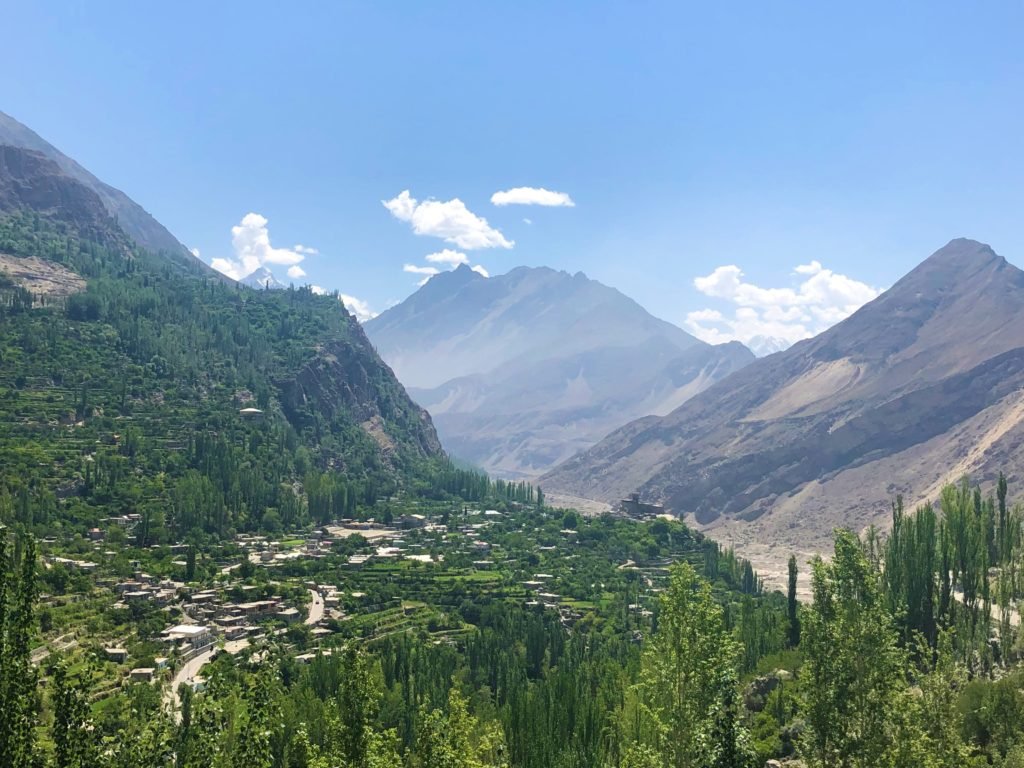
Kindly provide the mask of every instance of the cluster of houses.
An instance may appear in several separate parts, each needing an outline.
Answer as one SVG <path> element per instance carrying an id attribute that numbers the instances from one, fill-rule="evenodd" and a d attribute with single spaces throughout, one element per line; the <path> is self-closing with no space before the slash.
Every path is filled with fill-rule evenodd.
<path id="1" fill-rule="evenodd" d="M 271 566 L 298 559 L 309 558 L 320 558 L 325 556 L 329 553 L 332 543 L 330 539 L 325 539 L 318 530 L 307 536 L 301 546 L 287 546 L 283 543 L 261 535 L 247 534 L 241 534 L 236 537 L 236 542 L 247 554 L 247 559 L 253 564 L 265 566 Z"/>
<path id="2" fill-rule="evenodd" d="M 151 682 L 159 673 L 168 668 L 169 664 L 169 657 L 158 657 L 154 659 L 155 667 L 138 667 L 129 671 L 129 679 L 135 682 Z M 108 647 L 104 649 L 104 653 L 107 659 L 119 664 L 125 663 L 128 659 L 128 651 L 120 647 Z"/>
<path id="3" fill-rule="evenodd" d="M 272 619 L 288 624 L 300 623 L 304 616 L 298 608 L 291 606 L 280 596 L 260 599 L 254 594 L 252 600 L 244 599 L 237 602 L 224 598 L 216 591 L 202 591 L 191 594 L 182 606 L 182 611 L 197 623 L 183 626 L 201 626 L 209 629 L 209 635 L 205 634 L 195 637 L 189 637 L 190 629 L 180 633 L 181 626 L 172 628 L 164 633 L 165 639 L 181 650 L 184 642 L 191 648 L 184 648 L 186 652 L 203 646 L 198 643 L 206 640 L 205 645 L 210 645 L 215 635 L 230 641 L 263 636 L 265 629 L 255 622 L 266 619 Z M 240 590 L 245 593 L 255 593 L 258 588 L 244 585 Z"/>
<path id="4" fill-rule="evenodd" d="M 553 578 L 553 574 L 537 573 L 529 580 L 521 583 L 532 594 L 526 601 L 526 607 L 542 608 L 558 612 L 562 626 L 571 627 L 582 618 L 582 613 L 562 603 L 561 596 L 550 591 L 547 583 Z"/>
<path id="5" fill-rule="evenodd" d="M 447 531 L 444 525 L 429 523 L 423 515 L 415 514 L 407 514 L 397 518 L 390 524 L 383 524 L 372 521 L 341 520 L 335 525 L 326 526 L 323 530 L 323 534 L 335 540 L 345 539 L 357 535 L 363 538 L 375 548 L 371 551 L 350 555 L 346 564 L 348 568 L 357 569 L 374 560 L 383 561 L 404 559 L 427 563 L 443 561 L 443 556 L 435 557 L 423 551 L 423 545 L 405 541 L 410 531 L 419 530 L 430 533 Z"/>
<path id="6" fill-rule="evenodd" d="M 178 598 L 179 592 L 185 588 L 185 583 L 155 577 L 137 570 L 131 579 L 120 581 L 109 580 L 105 579 L 97 581 L 97 585 L 111 587 L 120 599 L 113 607 L 122 608 L 141 603 L 151 603 L 160 606 L 165 606 L 171 604 Z"/>
<path id="7" fill-rule="evenodd" d="M 89 573 L 95 571 L 99 566 L 97 563 L 88 561 L 56 556 L 46 557 L 46 562 L 51 565 L 59 565 L 71 570 L 75 570 Z"/>

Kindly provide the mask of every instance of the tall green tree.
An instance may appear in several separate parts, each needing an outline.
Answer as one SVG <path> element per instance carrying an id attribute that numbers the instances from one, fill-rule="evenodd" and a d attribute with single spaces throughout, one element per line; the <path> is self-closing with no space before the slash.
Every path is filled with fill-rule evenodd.
<path id="1" fill-rule="evenodd" d="M 797 597 L 798 577 L 798 566 L 796 556 L 791 554 L 788 563 L 788 581 L 787 604 L 788 632 L 788 643 L 791 648 L 797 647 L 800 642 L 800 629 L 799 606 Z"/>
<path id="2" fill-rule="evenodd" d="M 437 709 L 423 714 L 416 743 L 415 765 L 419 768 L 500 768 L 505 765 L 503 740 L 498 729 L 481 724 L 478 719 L 469 712 L 467 702 L 453 685 L 449 692 L 447 713 Z"/>
<path id="3" fill-rule="evenodd" d="M 859 540 L 849 531 L 839 530 L 835 539 L 835 556 L 830 563 L 818 558 L 812 564 L 813 605 L 804 615 L 802 646 L 806 660 L 804 676 L 807 734 L 803 744 L 806 761 L 814 768 L 890 768 L 903 765 L 898 749 L 903 731 L 907 657 L 898 642 L 898 632 L 881 590 L 880 577 L 867 558 Z"/>
<path id="4" fill-rule="evenodd" d="M 272 764 L 271 748 L 272 732 L 280 726 L 281 721 L 278 704 L 270 670 L 262 670 L 258 673 L 247 702 L 246 713 L 233 763 L 234 768 L 270 768 Z"/>
<path id="5" fill-rule="evenodd" d="M 728 670 L 736 670 L 739 646 L 725 626 L 723 609 L 713 598 L 710 585 L 686 562 L 673 566 L 668 587 L 661 597 L 657 631 L 651 639 L 643 655 L 641 675 L 635 694 L 641 716 L 635 739 L 653 748 L 666 764 L 675 768 L 689 768 L 702 765 L 702 734 L 708 732 L 716 706 L 721 700 L 721 675 Z"/>
<path id="6" fill-rule="evenodd" d="M 38 595 L 36 572 L 36 546 L 33 537 L 26 537 L 23 542 L 20 563 L 17 567 L 18 576 L 12 589 L 5 531 L 0 530 L 0 585 L 0 667 L 0 753 L 6 761 L 3 768 L 28 768 L 33 765 L 35 752 L 35 737 L 36 671 L 30 662 L 30 643 L 34 625 L 34 613 Z"/>
<path id="7" fill-rule="evenodd" d="M 68 680 L 66 664 L 62 661 L 58 663 L 54 671 L 53 682 L 53 702 L 54 718 L 53 735 L 55 750 L 55 768 L 92 768 L 99 765 L 99 751 L 93 724 L 90 719 L 87 699 L 79 687 L 74 685 Z"/>
<path id="8" fill-rule="evenodd" d="M 720 676 L 718 686 L 718 700 L 706 729 L 706 734 L 702 741 L 702 756 L 700 764 L 703 768 L 755 768 L 756 754 L 751 746 L 748 734 L 742 723 L 737 679 L 734 670 L 726 668 Z"/>

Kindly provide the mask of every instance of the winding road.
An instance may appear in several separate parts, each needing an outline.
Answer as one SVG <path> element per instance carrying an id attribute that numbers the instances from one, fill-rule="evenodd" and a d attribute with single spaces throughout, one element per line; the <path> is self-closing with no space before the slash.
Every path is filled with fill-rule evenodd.
<path id="1" fill-rule="evenodd" d="M 190 684 L 198 677 L 201 670 L 221 649 L 213 646 L 189 660 L 176 672 L 171 681 L 169 688 L 164 691 L 164 704 L 171 709 L 176 722 L 180 722 L 181 717 L 180 708 L 179 686 L 184 683 Z M 233 655 L 248 647 L 249 643 L 247 639 L 229 641 L 224 644 L 223 651 Z"/>
<path id="2" fill-rule="evenodd" d="M 321 621 L 324 615 L 325 606 L 323 597 L 316 589 L 309 589 L 311 600 L 308 615 L 304 622 L 308 626 L 316 625 Z"/>
<path id="3" fill-rule="evenodd" d="M 180 722 L 180 698 L 178 692 L 179 686 L 184 683 L 192 683 L 199 675 L 203 667 L 213 659 L 220 649 L 216 646 L 212 646 L 189 660 L 178 669 L 172 678 L 169 688 L 164 691 L 164 704 L 171 709 L 174 715 L 176 722 Z M 324 616 L 325 606 L 322 595 L 316 590 L 309 589 L 311 601 L 309 607 L 308 614 L 303 624 L 313 626 L 320 622 Z M 236 654 L 249 646 L 248 638 L 226 642 L 223 647 L 223 651 L 232 655 Z"/>

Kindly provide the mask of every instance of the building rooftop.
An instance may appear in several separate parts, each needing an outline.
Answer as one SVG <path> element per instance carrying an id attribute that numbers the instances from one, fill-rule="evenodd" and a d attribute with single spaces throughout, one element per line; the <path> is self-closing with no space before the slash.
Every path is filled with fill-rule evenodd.
<path id="1" fill-rule="evenodd" d="M 177 625 L 165 631 L 166 635 L 176 635 L 184 637 L 193 637 L 209 633 L 210 631 L 209 627 L 202 625 Z"/>

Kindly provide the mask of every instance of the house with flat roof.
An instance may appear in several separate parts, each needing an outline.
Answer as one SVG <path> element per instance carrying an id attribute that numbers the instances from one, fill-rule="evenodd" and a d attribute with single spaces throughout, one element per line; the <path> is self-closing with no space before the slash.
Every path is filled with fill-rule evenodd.
<path id="1" fill-rule="evenodd" d="M 108 647 L 104 649 L 104 653 L 108 660 L 118 663 L 122 663 L 126 661 L 128 657 L 128 652 L 126 649 L 118 647 Z"/>
<path id="2" fill-rule="evenodd" d="M 294 608 L 286 608 L 275 613 L 275 618 L 282 620 L 289 624 L 298 622 L 301 618 L 301 615 L 298 609 Z"/>
<path id="3" fill-rule="evenodd" d="M 188 645 L 191 649 L 203 648 L 213 643 L 214 637 L 210 627 L 196 624 L 187 624 L 171 627 L 162 634 L 165 641 L 181 649 Z"/>

